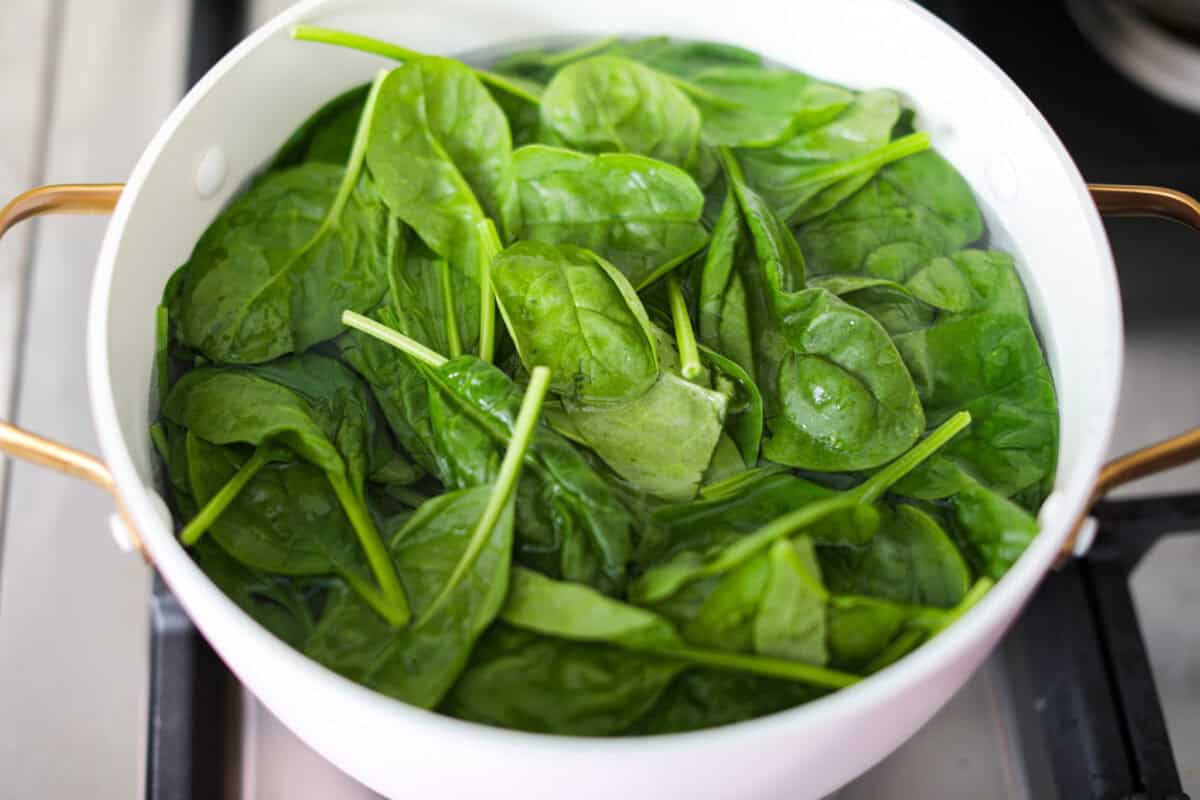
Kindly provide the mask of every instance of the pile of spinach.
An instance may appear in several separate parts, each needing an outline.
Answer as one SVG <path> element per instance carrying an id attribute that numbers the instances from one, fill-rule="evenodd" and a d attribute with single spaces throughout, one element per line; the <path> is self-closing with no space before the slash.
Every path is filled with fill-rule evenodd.
<path id="1" fill-rule="evenodd" d="M 1038 529 L 1032 516 L 1051 487 L 1058 441 L 1055 393 L 1011 256 L 985 247 L 982 218 L 966 181 L 930 147 L 894 91 L 854 91 L 766 63 L 751 51 L 715 43 L 607 38 L 567 50 L 515 52 L 486 70 L 349 33 L 300 26 L 295 38 L 364 50 L 394 61 L 371 82 L 332 99 L 296 129 L 264 171 L 211 225 L 165 288 L 156 326 L 157 417 L 150 429 L 182 543 L 229 598 L 275 635 L 331 669 L 396 699 L 483 723 L 556 734 L 635 735 L 695 729 L 761 716 L 847 686 L 899 659 L 967 611 L 1014 562 Z"/>

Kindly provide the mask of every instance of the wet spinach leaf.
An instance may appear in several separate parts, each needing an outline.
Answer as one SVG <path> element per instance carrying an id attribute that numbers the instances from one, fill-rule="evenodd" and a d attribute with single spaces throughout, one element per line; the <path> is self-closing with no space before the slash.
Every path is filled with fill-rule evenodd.
<path id="1" fill-rule="evenodd" d="M 501 253 L 493 266 L 493 284 L 504 321 L 525 366 L 547 365 L 553 373 L 553 390 L 563 396 L 593 404 L 611 404 L 643 395 L 658 379 L 658 357 L 647 315 L 631 284 L 614 266 L 591 252 L 574 246 L 525 241 L 515 244 Z"/>
<path id="2" fill-rule="evenodd" d="M 211 497 L 180 535 L 186 545 L 195 543 L 224 513 L 268 463 L 300 458 L 322 471 L 356 536 L 379 587 L 378 591 L 364 581 L 353 587 L 393 624 L 404 625 L 408 616 L 408 605 L 365 502 L 364 485 L 368 471 L 373 422 L 366 394 L 350 372 L 334 360 L 314 355 L 291 357 L 253 368 L 201 368 L 188 373 L 173 387 L 164 410 L 166 417 L 206 442 L 218 445 L 248 444 L 255 451 Z M 290 532 L 297 536 L 314 536 L 313 529 Z M 203 464 L 189 464 L 193 477 Z"/>
<path id="3" fill-rule="evenodd" d="M 916 382 L 930 425 L 960 410 L 968 410 L 975 421 L 970 430 L 896 487 L 899 493 L 920 498 L 946 497 L 979 480 L 1006 496 L 1041 481 L 1052 472 L 1056 462 L 1058 421 L 1055 394 L 1051 376 L 1033 329 L 1025 316 L 987 312 L 941 322 L 927 329 L 897 336 L 895 340 Z"/>
<path id="4" fill-rule="evenodd" d="M 497 624 L 480 640 L 469 663 L 440 710 L 463 719 L 527 731 L 565 735 L 602 736 L 623 734 L 653 707 L 672 679 L 687 666 L 681 662 L 603 644 L 568 641 Z"/>
<path id="5" fill-rule="evenodd" d="M 959 603 L 970 587 L 971 572 L 955 545 L 935 520 L 913 506 L 902 505 L 885 513 L 880 528 L 869 541 L 857 547 L 830 547 L 821 549 L 820 558 L 822 573 L 830 590 L 838 594 L 876 597 L 906 604 L 949 608 Z"/>
<path id="6" fill-rule="evenodd" d="M 599 55 L 570 64 L 556 73 L 547 86 L 541 100 L 542 137 L 547 144 L 561 144 L 587 153 L 628 153 L 644 155 L 669 163 L 695 174 L 700 160 L 700 113 L 686 94 L 667 76 L 634 61 L 616 56 Z"/>
<path id="7" fill-rule="evenodd" d="M 589 249 L 620 269 L 636 290 L 646 286 L 703 247 L 709 237 L 700 222 L 704 197 L 689 174 L 661 161 L 630 154 L 605 154 L 593 156 L 564 149 L 537 145 L 519 148 L 514 155 L 518 179 L 522 218 L 520 238 L 551 243 L 566 243 Z"/>
<path id="8" fill-rule="evenodd" d="M 306 119 L 280 148 L 270 165 L 269 170 L 279 170 L 309 162 L 319 162 L 340 165 L 345 164 L 352 151 L 356 131 L 370 88 L 370 84 L 364 84 L 348 90 L 332 99 Z"/>
<path id="9" fill-rule="evenodd" d="M 813 274 L 858 273 L 904 282 L 933 258 L 952 253 L 978 240 L 983 232 L 983 222 L 970 187 L 953 166 L 934 151 L 926 151 L 885 165 L 865 186 L 828 213 L 800 225 L 795 233 Z"/>

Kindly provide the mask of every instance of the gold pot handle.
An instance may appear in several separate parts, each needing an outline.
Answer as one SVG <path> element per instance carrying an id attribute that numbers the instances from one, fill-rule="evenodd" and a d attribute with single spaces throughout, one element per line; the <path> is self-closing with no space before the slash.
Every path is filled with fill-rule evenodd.
<path id="1" fill-rule="evenodd" d="M 0 420 L 0 452 L 89 481 L 111 494 L 134 546 L 148 562 L 142 541 L 130 516 L 116 493 L 114 480 L 107 466 L 94 456 L 26 431 L 7 422 Z M 0 210 L 0 237 L 15 224 L 36 216 L 53 213 L 76 214 L 108 214 L 115 206 L 123 188 L 123 184 L 65 184 L 39 187 L 19 195 Z"/>
<path id="2" fill-rule="evenodd" d="M 1179 435 L 1123 455 L 1107 463 L 1102 469 L 1084 510 L 1075 521 L 1071 533 L 1059 555 L 1065 559 L 1073 554 L 1081 528 L 1093 505 L 1112 489 L 1131 481 L 1200 459 L 1200 427 L 1195 427 Z M 1111 217 L 1153 217 L 1176 220 L 1200 231 L 1200 202 L 1185 193 L 1163 187 L 1128 185 L 1088 184 L 1091 195 L 1101 215 Z"/>

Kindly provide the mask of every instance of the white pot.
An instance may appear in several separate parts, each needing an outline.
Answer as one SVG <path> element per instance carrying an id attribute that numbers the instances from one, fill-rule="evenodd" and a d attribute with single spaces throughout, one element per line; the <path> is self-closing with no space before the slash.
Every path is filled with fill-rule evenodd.
<path id="1" fill-rule="evenodd" d="M 119 506 L 144 549 L 216 651 L 268 708 L 322 755 L 373 789 L 390 796 L 477 798 L 798 798 L 823 796 L 872 766 L 923 725 L 974 672 L 1054 562 L 1090 497 L 1115 418 L 1121 369 L 1122 324 L 1114 267 L 1100 219 L 1076 168 L 1045 120 L 1007 77 L 963 38 L 918 6 L 899 0 L 755 0 L 605 0 L 584 5 L 551 0 L 392 2 L 385 0 L 310 0 L 278 16 L 232 51 L 178 105 L 145 151 L 120 197 L 103 243 L 91 299 L 87 351 L 93 417 Z M 660 33 L 735 43 L 819 76 L 857 87 L 894 87 L 908 95 L 937 148 L 963 172 L 978 196 L 994 245 L 1015 252 L 1055 379 L 1061 411 L 1061 438 L 1056 487 L 1040 513 L 1042 532 L 1006 577 L 962 620 L 896 665 L 833 696 L 755 721 L 702 732 L 648 738 L 603 740 L 532 735 L 460 722 L 393 701 L 332 673 L 267 633 L 213 586 L 176 541 L 165 505 L 155 493 L 148 425 L 155 308 L 165 282 L 218 212 L 298 124 L 324 101 L 388 65 L 383 59 L 338 48 L 290 41 L 289 30 L 300 21 L 364 33 L 428 53 L 453 54 L 557 36 Z M 45 461 L 58 460 L 97 483 L 110 483 L 103 464 L 0 425 L 0 447 Z M 0 216 L 0 229 L 38 209 L 38 195 L 29 195 Z M 79 195 L 49 192 L 50 201 L 77 211 Z"/>

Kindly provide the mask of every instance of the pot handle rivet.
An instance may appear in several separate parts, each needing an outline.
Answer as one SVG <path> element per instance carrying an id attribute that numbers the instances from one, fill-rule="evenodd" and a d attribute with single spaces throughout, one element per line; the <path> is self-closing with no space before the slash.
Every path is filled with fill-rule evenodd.
<path id="1" fill-rule="evenodd" d="M 223 149 L 215 146 L 205 151 L 198 162 L 195 177 L 195 188 L 200 197 L 207 199 L 216 194 L 224 184 L 227 173 L 227 160 Z"/>
<path id="2" fill-rule="evenodd" d="M 130 552 L 134 550 L 136 546 L 133 536 L 119 514 L 114 513 L 109 515 L 108 521 L 110 532 L 115 543 L 122 552 Z"/>

